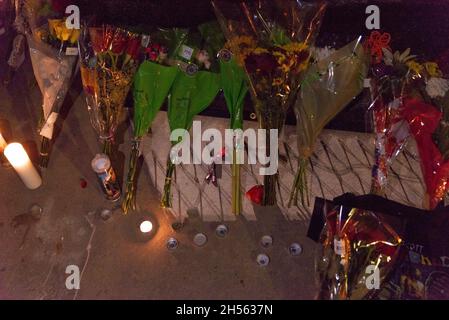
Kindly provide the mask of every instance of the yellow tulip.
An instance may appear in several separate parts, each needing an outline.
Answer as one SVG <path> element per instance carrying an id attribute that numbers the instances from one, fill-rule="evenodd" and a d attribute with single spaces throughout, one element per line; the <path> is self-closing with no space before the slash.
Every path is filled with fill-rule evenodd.
<path id="1" fill-rule="evenodd" d="M 77 42 L 80 35 L 80 30 L 78 29 L 73 29 L 69 40 L 71 44 L 73 44 Z"/>
<path id="2" fill-rule="evenodd" d="M 54 37 L 56 37 L 56 26 L 60 24 L 61 20 L 59 19 L 48 19 L 49 30 L 50 34 Z"/>

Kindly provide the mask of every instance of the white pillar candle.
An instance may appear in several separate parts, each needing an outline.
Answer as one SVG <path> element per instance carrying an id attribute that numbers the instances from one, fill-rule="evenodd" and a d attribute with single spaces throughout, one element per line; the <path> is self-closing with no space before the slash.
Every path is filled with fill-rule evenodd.
<path id="1" fill-rule="evenodd" d="M 42 184 L 42 180 L 39 174 L 31 162 L 26 152 L 21 144 L 17 143 L 12 143 L 7 145 L 4 151 L 4 154 L 18 174 L 26 186 L 30 189 L 36 189 Z"/>

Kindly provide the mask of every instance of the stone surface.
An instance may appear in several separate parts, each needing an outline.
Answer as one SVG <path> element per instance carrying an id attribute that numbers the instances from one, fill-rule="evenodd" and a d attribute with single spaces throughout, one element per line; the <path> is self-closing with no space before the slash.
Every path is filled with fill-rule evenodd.
<path id="1" fill-rule="evenodd" d="M 255 219 L 247 220 L 243 216 L 226 223 L 230 231 L 225 238 L 216 237 L 215 232 L 218 222 L 204 222 L 199 219 L 189 219 L 180 231 L 175 232 L 170 225 L 177 220 L 170 214 L 159 208 L 159 193 L 151 186 L 148 172 L 144 166 L 139 181 L 138 203 L 141 211 L 152 212 L 157 221 L 156 233 L 150 241 L 143 243 L 136 240 L 132 214 L 124 217 L 119 210 L 114 210 L 111 218 L 105 222 L 98 214 L 105 208 L 114 209 L 114 205 L 104 199 L 90 165 L 91 160 L 99 149 L 95 134 L 90 125 L 83 95 L 79 93 L 79 85 L 75 85 L 69 93 L 65 119 L 53 150 L 48 168 L 42 172 L 44 182 L 42 187 L 34 191 L 27 190 L 13 170 L 0 167 L 0 299 L 177 299 L 244 299 L 298 299 L 313 298 L 315 294 L 313 266 L 314 248 L 313 242 L 305 238 L 306 224 L 301 221 L 287 221 L 279 210 L 271 208 L 257 210 Z M 35 162 L 38 143 L 36 131 L 40 106 L 40 94 L 33 78 L 31 67 L 27 64 L 21 67 L 10 88 L 0 87 L 0 117 L 3 130 L 10 131 L 6 139 L 23 143 Z M 82 271 L 81 289 L 77 292 L 65 289 L 67 265 L 77 265 Z M 130 148 L 129 129 L 121 128 L 121 135 L 126 134 L 124 138 L 118 139 L 120 153 L 116 165 L 119 176 L 124 177 L 123 161 Z M 296 258 L 289 255 L 288 247 L 291 242 L 300 242 L 304 247 L 304 253 Z M 32 204 L 38 204 L 44 209 L 41 218 L 37 221 L 26 216 Z M 193 245 L 192 238 L 199 231 L 209 236 L 207 244 L 200 248 Z M 271 234 L 276 240 L 276 244 L 267 249 L 261 248 L 259 241 L 263 234 Z M 269 266 L 261 269 L 256 262 L 256 255 L 264 251 L 271 259 Z M 179 247 L 172 251 L 166 249 L 166 241 L 170 236 L 179 240 Z M 87 180 L 87 187 L 83 189 L 80 185 L 80 179 Z M 25 218 L 15 218 L 25 213 Z"/>
<path id="2" fill-rule="evenodd" d="M 284 299 L 312 299 L 315 295 L 314 260 L 315 244 L 305 236 L 311 208 L 288 209 L 280 203 L 280 207 L 260 208 L 244 200 L 245 213 L 235 218 L 229 211 L 229 197 L 225 197 L 223 209 L 212 208 L 219 203 L 219 189 L 208 184 L 203 193 L 210 198 L 209 204 L 198 210 L 198 203 L 192 206 L 187 204 L 199 195 L 196 183 L 184 177 L 183 183 L 178 189 L 187 201 L 183 201 L 170 212 L 159 207 L 161 182 L 154 184 L 154 176 L 163 174 L 168 150 L 168 132 L 165 112 L 159 114 L 151 136 L 145 138 L 143 152 L 145 159 L 139 179 L 138 196 L 139 212 L 124 216 L 115 204 L 105 201 L 90 165 L 91 160 L 100 148 L 90 122 L 78 78 L 67 98 L 62 116 L 65 120 L 57 137 L 48 168 L 41 172 L 45 183 L 36 191 L 28 191 L 12 169 L 0 168 L 0 299 Z M 313 158 L 315 173 L 308 169 L 312 189 L 311 200 L 315 196 L 333 197 L 348 191 L 360 194 L 368 191 L 373 149 L 371 135 L 326 131 L 320 138 L 327 144 L 332 165 L 319 142 Z M 28 62 L 17 73 L 10 87 L 0 87 L 0 121 L 1 129 L 8 141 L 17 141 L 24 144 L 32 159 L 36 163 L 38 146 L 37 127 L 41 98 Z M 391 174 L 388 193 L 392 199 L 420 207 L 423 192 L 419 167 L 412 142 L 405 158 L 402 154 L 392 166 L 397 174 Z M 118 134 L 118 157 L 113 161 L 119 177 L 123 182 L 131 142 L 129 122 L 125 121 Z M 136 217 L 142 213 L 151 213 L 154 218 L 155 235 L 148 241 L 143 243 L 136 234 Z M 67 290 L 65 283 L 67 276 L 65 272 L 68 265 L 77 265 L 82 272 L 80 291 Z M 280 168 L 282 176 L 282 198 L 287 197 L 293 174 L 288 162 L 282 162 Z M 227 120 L 207 117 L 199 117 L 204 127 L 226 128 Z M 229 192 L 229 168 L 224 167 L 220 181 L 222 194 Z M 241 182 L 246 188 L 254 184 L 259 177 L 250 174 L 251 169 L 247 168 Z M 192 240 L 196 233 L 205 233 L 209 240 L 204 247 L 196 247 Z M 270 257 L 270 264 L 262 269 L 257 265 L 256 257 L 263 252 Z M 215 233 L 216 227 L 224 221 L 229 230 L 225 238 L 220 238 Z M 272 247 L 263 248 L 259 242 L 263 235 L 271 235 L 274 239 Z M 296 257 L 289 254 L 289 245 L 299 243 L 304 251 Z M 288 127 L 284 133 L 294 153 L 294 128 Z M 167 250 L 166 243 L 171 236 L 180 241 L 177 250 Z M 43 208 L 42 214 L 33 216 L 28 212 L 35 203 Z M 172 225 L 180 220 L 179 214 L 186 218 L 181 228 L 175 232 Z M 105 209 L 112 209 L 112 216 L 105 221 L 99 214 Z M 203 167 L 198 170 L 198 181 L 203 181 L 206 172 Z M 192 165 L 186 165 L 183 173 L 192 172 Z M 154 172 L 154 159 L 162 164 Z M 348 159 L 344 153 L 340 141 L 347 147 Z M 366 154 L 361 150 L 358 140 L 363 143 Z M 87 182 L 84 189 L 80 184 L 81 178 Z M 253 122 L 244 126 L 254 126 Z"/>

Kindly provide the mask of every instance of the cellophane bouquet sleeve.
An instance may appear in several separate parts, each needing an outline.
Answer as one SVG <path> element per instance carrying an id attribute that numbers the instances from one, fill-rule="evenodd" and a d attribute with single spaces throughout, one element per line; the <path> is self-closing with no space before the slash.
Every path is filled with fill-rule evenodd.
<path id="1" fill-rule="evenodd" d="M 78 52 L 76 44 L 79 36 L 79 29 L 69 29 L 64 18 L 58 18 L 62 15 L 52 10 L 52 6 L 45 1 L 35 1 L 27 0 L 21 1 L 18 14 L 22 17 L 21 28 L 26 34 L 34 74 L 42 95 L 42 114 L 39 127 L 39 133 L 41 137 L 41 141 L 39 163 L 41 167 L 47 167 L 52 143 L 55 124 L 58 119 L 61 108 L 74 76 L 78 60 Z"/>
<path id="2" fill-rule="evenodd" d="M 300 81 L 309 64 L 310 54 L 310 49 L 318 32 L 325 9 L 325 4 L 321 2 L 311 3 L 290 0 L 282 1 L 263 0 L 259 1 L 235 1 L 213 0 L 212 2 L 217 18 L 228 41 L 227 46 L 235 57 L 236 61 L 247 73 L 249 90 L 261 130 L 266 129 L 267 137 L 266 141 L 270 141 L 270 129 L 282 131 L 287 110 L 294 104 L 300 87 Z M 276 201 L 276 188 L 278 176 L 278 172 L 264 175 L 264 182 L 263 205 L 274 205 Z M 268 145 L 267 153 L 271 152 Z"/>
<path id="3" fill-rule="evenodd" d="M 123 29 L 108 25 L 97 27 L 92 27 L 84 25 L 82 29 L 79 45 L 81 57 L 81 76 L 91 123 L 103 144 L 103 152 L 113 158 L 113 144 L 116 130 L 122 118 L 125 100 L 131 87 L 134 75 L 140 62 L 139 57 L 141 46 L 141 36 L 132 32 Z"/>
<path id="4" fill-rule="evenodd" d="M 362 92 L 364 80 L 367 74 L 369 66 L 369 58 L 362 45 L 359 38 L 336 51 L 328 57 L 311 65 L 304 78 L 301 89 L 294 107 L 296 118 L 297 147 L 299 156 L 298 167 L 289 201 L 289 205 L 293 204 L 297 205 L 298 194 L 303 205 L 308 198 L 306 172 L 310 156 L 312 155 L 315 143 L 319 135 L 327 123 L 331 120 L 354 98 Z"/>

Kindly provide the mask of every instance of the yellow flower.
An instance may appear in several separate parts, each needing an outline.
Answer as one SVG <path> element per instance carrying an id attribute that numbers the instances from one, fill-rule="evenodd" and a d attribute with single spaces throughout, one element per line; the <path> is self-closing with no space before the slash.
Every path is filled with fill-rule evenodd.
<path id="1" fill-rule="evenodd" d="M 420 64 L 417 62 L 413 60 L 409 60 L 411 61 L 406 62 L 406 66 L 411 70 L 417 74 L 421 74 L 424 69 L 424 67 Z"/>
<path id="2" fill-rule="evenodd" d="M 253 52 L 257 46 L 256 41 L 252 37 L 248 36 L 236 36 L 231 39 L 225 44 L 225 48 L 231 51 L 235 55 L 237 63 L 242 66 L 244 66 L 244 62 L 246 58 L 249 54 Z"/>
<path id="3" fill-rule="evenodd" d="M 66 26 L 65 20 L 59 19 L 48 19 L 49 30 L 51 35 L 61 41 L 69 41 L 73 44 L 78 40 L 80 32 L 80 30 L 76 29 L 68 29 Z"/>
<path id="4" fill-rule="evenodd" d="M 46 41 L 46 40 L 48 36 L 48 31 L 44 29 L 39 29 L 35 31 L 35 34 L 37 38 L 41 40 Z"/>
<path id="5" fill-rule="evenodd" d="M 50 34 L 54 37 L 57 37 L 56 32 L 56 26 L 61 24 L 62 20 L 60 19 L 48 19 L 48 22 Z"/>
<path id="6" fill-rule="evenodd" d="M 423 64 L 426 70 L 430 76 L 431 77 L 441 78 L 442 77 L 442 73 L 437 63 L 433 62 L 427 62 Z"/>
<path id="7" fill-rule="evenodd" d="M 295 62 L 294 60 L 290 58 L 290 59 L 285 62 L 287 63 L 283 63 L 280 65 L 280 69 L 285 73 L 289 72 L 293 66 L 294 66 Z"/>
<path id="8" fill-rule="evenodd" d="M 276 57 L 279 64 L 283 64 L 286 59 L 286 55 L 281 52 L 277 51 L 274 51 L 273 54 L 274 57 Z"/>
<path id="9" fill-rule="evenodd" d="M 80 35 L 80 30 L 78 29 L 73 29 L 69 40 L 71 44 L 75 44 L 77 42 Z"/>
<path id="10" fill-rule="evenodd" d="M 307 45 L 305 43 L 301 42 L 292 42 L 287 44 L 281 47 L 283 48 L 283 49 L 289 52 L 299 52 L 307 49 Z"/>
<path id="11" fill-rule="evenodd" d="M 269 51 L 267 49 L 259 47 L 255 48 L 252 52 L 252 53 L 257 54 L 268 53 Z"/>

